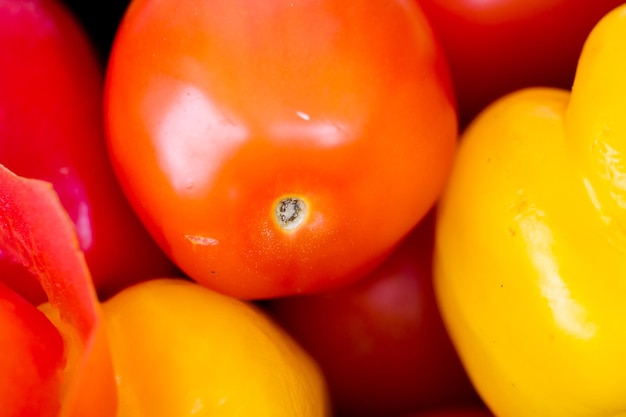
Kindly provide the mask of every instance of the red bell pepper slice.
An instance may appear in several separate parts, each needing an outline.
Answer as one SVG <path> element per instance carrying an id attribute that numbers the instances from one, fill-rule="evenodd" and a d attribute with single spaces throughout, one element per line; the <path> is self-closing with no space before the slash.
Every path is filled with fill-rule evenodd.
<path id="1" fill-rule="evenodd" d="M 62 417 L 110 417 L 116 414 L 116 389 L 113 369 L 100 307 L 87 265 L 80 249 L 73 224 L 60 202 L 51 184 L 40 180 L 21 178 L 0 164 L 0 249 L 31 271 L 39 280 L 49 299 L 50 314 L 64 340 L 64 358 L 58 415 Z M 0 392 L 0 397 L 4 397 L 4 393 Z"/>
<path id="2" fill-rule="evenodd" d="M 0 344 L 2 351 L 0 358 L 0 417 L 57 417 L 60 407 L 61 371 L 64 365 L 63 348 L 63 341 L 59 332 L 44 314 L 5 284 L 0 281 Z"/>

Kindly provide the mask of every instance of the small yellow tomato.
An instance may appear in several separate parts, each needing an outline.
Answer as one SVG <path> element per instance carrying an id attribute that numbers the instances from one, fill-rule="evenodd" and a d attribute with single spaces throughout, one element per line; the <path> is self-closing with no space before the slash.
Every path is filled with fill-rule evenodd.
<path id="1" fill-rule="evenodd" d="M 189 416 L 322 417 L 330 415 L 325 383 L 316 364 L 287 334 L 251 304 L 222 295 L 189 281 L 162 278 L 133 286 L 119 293 L 103 304 L 118 386 L 119 400 L 118 417 L 184 417 Z"/>

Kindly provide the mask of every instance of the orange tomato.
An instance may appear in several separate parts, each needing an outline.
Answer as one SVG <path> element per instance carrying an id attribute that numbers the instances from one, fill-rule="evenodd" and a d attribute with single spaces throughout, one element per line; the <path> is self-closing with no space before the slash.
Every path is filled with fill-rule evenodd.
<path id="1" fill-rule="evenodd" d="M 152 235 L 186 274 L 206 286 L 240 298 L 255 299 L 324 291 L 354 282 L 375 267 L 421 219 L 440 195 L 450 169 L 456 144 L 457 122 L 446 66 L 427 21 L 414 3 L 397 0 L 314 1 L 260 0 L 217 0 L 206 3 L 188 0 L 134 0 L 120 26 L 113 47 L 107 76 L 106 115 L 110 151 L 120 182 Z"/>

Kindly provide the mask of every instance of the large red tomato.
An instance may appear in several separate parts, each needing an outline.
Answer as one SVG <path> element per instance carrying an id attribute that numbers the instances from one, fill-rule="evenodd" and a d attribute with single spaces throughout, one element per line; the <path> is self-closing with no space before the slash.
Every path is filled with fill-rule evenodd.
<path id="1" fill-rule="evenodd" d="M 0 0 L 0 86 L 0 162 L 21 176 L 41 179 L 51 182 L 73 221 L 97 288 L 104 297 L 128 284 L 151 276 L 175 271 L 173 266 L 147 233 L 127 202 L 116 181 L 107 156 L 102 114 L 103 71 L 83 31 L 74 18 L 59 2 L 52 0 Z M 10 261 L 0 250 L 0 275 L 6 283 L 34 303 L 45 301 L 45 295 L 37 281 L 18 264 Z"/>
<path id="2" fill-rule="evenodd" d="M 307 0 L 301 1 L 279 0 L 137 0 L 132 3 L 119 28 L 110 59 L 106 104 L 110 151 L 121 183 L 154 237 L 188 275 L 207 286 L 241 298 L 262 298 L 290 294 L 319 292 L 354 281 L 373 268 L 422 217 L 438 197 L 447 178 L 456 145 L 457 124 L 445 63 L 425 18 L 414 3 L 397 0 Z"/>
<path id="3" fill-rule="evenodd" d="M 502 0 L 479 1 L 473 0 L 416 0 L 422 7 L 440 38 L 448 58 L 457 95 L 462 126 L 466 125 L 476 114 L 492 101 L 507 93 L 523 87 L 534 86 L 550 86 L 571 89 L 579 55 L 588 33 L 605 13 L 621 4 L 624 0 Z"/>
<path id="4" fill-rule="evenodd" d="M 369 276 L 350 286 L 335 292 L 318 295 L 285 298 L 264 302 L 263 306 L 317 361 L 326 377 L 337 416 L 386 417 L 432 407 L 478 403 L 478 397 L 469 381 L 444 327 L 435 298 L 432 282 L 432 259 L 434 236 L 434 218 L 429 215 L 389 258 Z"/>

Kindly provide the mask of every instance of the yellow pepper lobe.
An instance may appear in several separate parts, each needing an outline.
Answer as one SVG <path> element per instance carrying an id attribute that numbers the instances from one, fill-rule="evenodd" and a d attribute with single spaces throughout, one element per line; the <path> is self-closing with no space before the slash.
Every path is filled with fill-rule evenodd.
<path id="1" fill-rule="evenodd" d="M 626 417 L 626 305 L 622 294 L 626 294 L 625 212 L 626 174 L 626 4 L 600 22 L 585 46 L 572 92 L 537 87 L 507 95 L 484 111 L 464 133 L 450 181 L 439 204 L 435 256 L 435 285 L 444 319 L 469 373 L 483 399 L 499 417 Z"/>
<path id="2" fill-rule="evenodd" d="M 565 127 L 568 145 L 574 152 L 582 175 L 597 208 L 605 223 L 609 226 L 612 239 L 626 251 L 626 7 L 622 6 L 609 14 L 601 23 L 597 25 L 588 38 L 581 55 L 575 81 L 572 90 L 572 95 L 565 117 Z"/>

